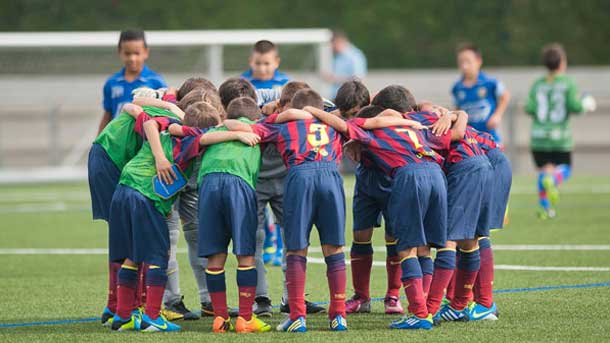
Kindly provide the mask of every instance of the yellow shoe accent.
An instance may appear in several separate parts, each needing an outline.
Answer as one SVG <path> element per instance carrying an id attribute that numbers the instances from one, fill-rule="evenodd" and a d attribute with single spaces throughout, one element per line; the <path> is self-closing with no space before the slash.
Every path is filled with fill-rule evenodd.
<path id="1" fill-rule="evenodd" d="M 230 319 L 225 319 L 219 316 L 218 316 L 214 319 L 213 324 L 213 332 L 216 333 L 225 333 L 230 331 L 234 329 Z"/>
<path id="2" fill-rule="evenodd" d="M 235 328 L 236 333 L 250 333 L 263 332 L 267 332 L 271 330 L 271 326 L 256 317 L 253 313 L 250 321 L 246 321 L 243 317 L 239 316 L 236 321 Z"/>
<path id="3" fill-rule="evenodd" d="M 163 309 L 162 308 L 161 313 L 167 320 L 172 321 L 183 319 L 184 319 L 184 315 L 180 313 L 176 312 L 167 309 Z"/>

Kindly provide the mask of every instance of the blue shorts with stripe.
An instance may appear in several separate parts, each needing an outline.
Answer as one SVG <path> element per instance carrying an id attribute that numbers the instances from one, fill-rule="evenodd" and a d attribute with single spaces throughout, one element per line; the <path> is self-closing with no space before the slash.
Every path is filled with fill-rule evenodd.
<path id="1" fill-rule="evenodd" d="M 489 188 L 489 180 L 492 176 L 492 169 L 487 157 L 483 156 L 472 156 L 458 163 L 452 165 L 447 168 L 447 179 L 448 227 L 447 238 L 453 241 L 469 239 L 474 239 L 477 235 L 477 230 L 483 205 L 486 200 L 485 197 L 490 192 Z"/>
<path id="2" fill-rule="evenodd" d="M 198 213 L 199 223 L 198 246 L 198 256 L 205 257 L 222 253 L 227 253 L 229 244 L 232 240 L 233 253 L 238 256 L 254 256 L 256 247 L 256 231 L 258 225 L 256 191 L 240 177 L 226 173 L 212 173 L 204 176 L 199 187 L 199 198 Z"/>
<path id="3" fill-rule="evenodd" d="M 100 144 L 93 143 L 88 156 L 88 177 L 91 199 L 93 219 L 102 219 L 108 222 L 109 216 L 109 212 L 110 206 L 115 189 L 118 184 L 121 172 L 110 158 L 105 150 Z"/>
<path id="4" fill-rule="evenodd" d="M 110 261 L 121 262 L 127 258 L 138 264 L 143 263 L 160 266 L 162 268 L 167 268 L 170 247 L 168 227 L 166 219 L 155 207 L 153 202 L 135 189 L 124 185 L 117 185 L 110 208 L 109 226 L 110 230 L 109 239 L 109 249 Z"/>
<path id="5" fill-rule="evenodd" d="M 285 235 L 285 245 L 288 250 L 300 250 L 309 246 L 309 240 L 312 226 L 315 225 L 319 234 L 321 244 L 340 246 L 346 244 L 344 235 L 346 208 L 343 181 L 336 164 L 332 162 L 308 162 L 290 168 L 285 181 L 283 202 L 284 206 L 284 220 L 283 224 Z"/>
<path id="6" fill-rule="evenodd" d="M 426 162 L 417 164 L 411 164 L 398 169 L 394 177 L 392 190 L 388 204 L 388 212 L 394 236 L 398 239 L 397 250 L 401 251 L 410 248 L 428 245 L 435 247 L 442 247 L 446 244 L 447 221 L 447 191 L 445 177 L 440 167 L 436 163 Z"/>
<path id="7" fill-rule="evenodd" d="M 493 149 L 488 152 L 487 156 L 492 168 L 492 175 L 488 182 L 485 200 L 481 213 L 481 217 L 477 231 L 477 236 L 489 236 L 490 229 L 499 229 L 503 227 L 504 219 L 506 212 L 512 181 L 512 169 L 511 164 L 507 157 L 498 149 Z"/>
<path id="8" fill-rule="evenodd" d="M 388 222 L 387 207 L 388 200 L 391 193 L 392 183 L 392 178 L 387 175 L 380 170 L 375 168 L 366 168 L 359 165 L 356 170 L 356 179 L 353 200 L 353 231 L 365 230 L 374 227 L 380 227 L 382 215 L 385 220 L 385 225 L 386 233 L 391 235 Z"/>

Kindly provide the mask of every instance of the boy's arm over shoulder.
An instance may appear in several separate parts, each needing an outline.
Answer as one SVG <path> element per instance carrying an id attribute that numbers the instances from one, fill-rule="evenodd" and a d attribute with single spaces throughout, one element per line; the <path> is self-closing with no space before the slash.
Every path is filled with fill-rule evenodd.
<path id="1" fill-rule="evenodd" d="M 341 118 L 337 116 L 320 109 L 310 106 L 306 106 L 304 109 L 305 111 L 310 113 L 319 120 L 326 124 L 330 126 L 339 132 L 344 133 L 348 133 L 348 126 L 345 121 Z"/>

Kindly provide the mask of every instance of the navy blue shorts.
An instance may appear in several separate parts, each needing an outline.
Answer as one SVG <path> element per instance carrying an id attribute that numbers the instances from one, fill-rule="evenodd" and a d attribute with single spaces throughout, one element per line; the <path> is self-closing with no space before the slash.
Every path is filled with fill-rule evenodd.
<path id="1" fill-rule="evenodd" d="M 391 235 L 388 223 L 387 204 L 391 192 L 392 182 L 391 178 L 380 170 L 373 168 L 365 168 L 359 165 L 356 170 L 356 180 L 353 199 L 353 231 L 358 231 L 381 226 L 381 217 L 385 218 L 386 233 Z"/>
<path id="2" fill-rule="evenodd" d="M 483 156 L 473 156 L 449 167 L 447 175 L 448 226 L 447 239 L 454 241 L 476 238 L 481 212 L 487 194 L 490 194 L 490 184 L 489 179 L 492 175 L 492 169 L 487 157 Z"/>
<path id="3" fill-rule="evenodd" d="M 110 206 L 115 189 L 118 184 L 121 172 L 110 158 L 107 153 L 101 145 L 94 143 L 90 150 L 88 158 L 88 178 L 91 197 L 93 220 L 98 219 L 109 220 L 109 212 Z"/>
<path id="4" fill-rule="evenodd" d="M 258 223 L 257 214 L 257 203 L 255 190 L 240 177 L 225 173 L 212 173 L 204 176 L 199 187 L 199 198 L 198 213 L 199 223 L 198 246 L 198 256 L 204 257 L 227 252 L 229 243 L 233 242 L 233 253 L 238 256 L 254 256 L 256 247 L 256 232 Z"/>
<path id="5" fill-rule="evenodd" d="M 344 235 L 346 208 L 343 181 L 334 162 L 312 162 L 291 167 L 285 181 L 284 196 L 284 217 L 285 243 L 287 250 L 300 250 L 309 246 L 309 239 L 313 224 L 318 228 L 321 244 L 340 246 L 346 244 Z"/>
<path id="6" fill-rule="evenodd" d="M 398 239 L 397 246 L 398 251 L 421 246 L 429 245 L 433 247 L 442 247 L 446 244 L 447 221 L 447 192 L 444 174 L 438 164 L 426 162 L 427 163 L 413 164 L 400 168 L 394 176 L 392 190 L 388 204 L 388 212 L 390 220 L 390 224 L 393 229 L 394 236 Z"/>
<path id="7" fill-rule="evenodd" d="M 127 258 L 138 264 L 145 263 L 167 268 L 170 246 L 168 228 L 166 219 L 155 207 L 153 202 L 135 189 L 124 185 L 117 185 L 110 207 L 109 226 L 110 230 L 109 239 L 109 249 L 110 261 L 121 262 Z"/>
<path id="8" fill-rule="evenodd" d="M 477 231 L 477 236 L 489 236 L 490 229 L 502 229 L 505 217 L 512 181 L 512 169 L 511 164 L 507 157 L 498 149 L 493 149 L 488 152 L 487 156 L 492 167 L 492 176 L 489 181 L 488 186 L 488 192 L 487 201 L 483 207 L 481 217 Z"/>

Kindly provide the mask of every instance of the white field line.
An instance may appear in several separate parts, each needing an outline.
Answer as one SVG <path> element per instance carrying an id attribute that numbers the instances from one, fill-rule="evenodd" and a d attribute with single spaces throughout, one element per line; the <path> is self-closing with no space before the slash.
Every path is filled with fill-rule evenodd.
<path id="1" fill-rule="evenodd" d="M 54 248 L 45 249 L 35 248 L 29 249 L 26 248 L 22 249 L 0 249 L 0 255 L 107 255 L 107 249 L 99 248 L 91 248 L 73 249 L 67 248 L 63 249 L 59 248 L 53 249 Z M 496 265 L 495 270 L 526 271 L 563 271 L 586 272 L 610 272 L 610 267 L 591 267 L 569 266 L 538 266 L 516 265 Z M 324 258 L 308 257 L 307 262 L 317 264 L 325 264 Z M 373 266 L 380 267 L 385 267 L 385 261 L 373 261 Z M 178 249 L 178 253 L 186 253 L 186 249 Z M 345 263 L 350 264 L 349 259 Z"/>

